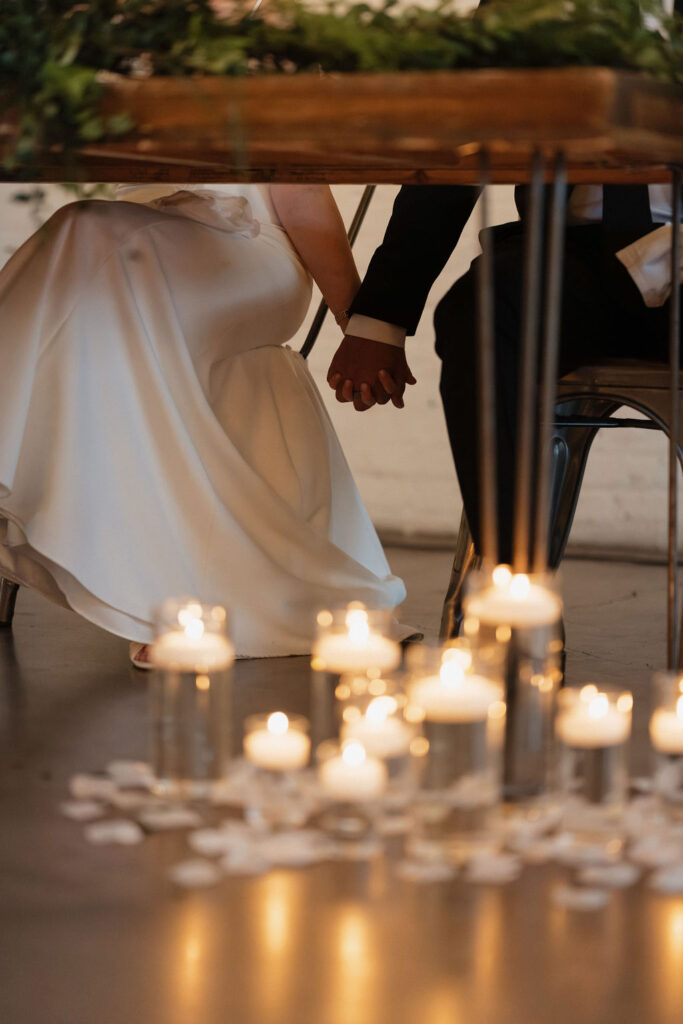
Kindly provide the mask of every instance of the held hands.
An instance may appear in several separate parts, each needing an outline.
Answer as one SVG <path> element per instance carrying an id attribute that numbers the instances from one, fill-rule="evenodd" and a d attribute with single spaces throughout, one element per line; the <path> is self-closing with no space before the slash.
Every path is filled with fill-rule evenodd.
<path id="1" fill-rule="evenodd" d="M 403 395 L 407 384 L 415 384 L 416 380 L 409 369 L 403 348 L 349 335 L 343 341 L 332 359 L 327 378 L 328 384 L 336 393 L 338 402 L 352 402 L 356 411 L 363 412 L 377 404 L 383 405 L 391 401 L 398 408 L 404 408 Z"/>

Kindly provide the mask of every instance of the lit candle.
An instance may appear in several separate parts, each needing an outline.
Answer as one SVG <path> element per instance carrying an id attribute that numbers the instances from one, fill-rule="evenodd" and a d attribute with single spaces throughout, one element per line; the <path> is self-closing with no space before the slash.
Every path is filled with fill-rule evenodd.
<path id="1" fill-rule="evenodd" d="M 437 722 L 469 722 L 485 720 L 492 705 L 502 700 L 502 689 L 493 682 L 481 676 L 465 673 L 459 659 L 443 660 L 438 676 L 431 676 L 417 681 L 410 687 L 410 699 L 412 704 L 422 709 L 427 720 Z"/>
<path id="2" fill-rule="evenodd" d="M 579 748 L 593 748 L 615 746 L 626 741 L 630 735 L 632 699 L 631 695 L 627 693 L 620 694 L 616 701 L 610 699 L 610 695 L 598 691 L 597 687 L 591 684 L 582 688 L 573 704 L 557 716 L 556 733 L 559 739 L 568 746 Z"/>
<path id="3" fill-rule="evenodd" d="M 179 627 L 163 634 L 154 641 L 151 650 L 151 658 L 155 667 L 179 671 L 204 673 L 226 669 L 234 662 L 234 648 L 226 636 L 218 632 L 207 631 L 201 617 L 202 609 L 200 605 L 189 604 L 178 612 Z"/>
<path id="4" fill-rule="evenodd" d="M 524 573 L 513 574 L 507 566 L 499 565 L 492 572 L 492 584 L 481 591 L 468 596 L 465 602 L 466 614 L 488 625 L 507 625 L 513 628 L 529 628 L 554 624 L 560 619 L 562 611 L 561 599 L 549 588 L 533 581 Z"/>
<path id="5" fill-rule="evenodd" d="M 653 746 L 660 752 L 666 754 L 679 755 L 683 754 L 683 694 L 676 701 L 675 709 L 657 708 L 650 719 L 650 735 Z"/>
<path id="6" fill-rule="evenodd" d="M 367 756 L 366 750 L 360 742 L 353 741 L 343 745 L 341 754 L 322 762 L 319 768 L 319 778 L 322 786 L 328 796 L 338 801 L 353 802 L 361 802 L 374 799 L 381 795 L 387 783 L 387 771 L 383 762 L 376 758 Z"/>
<path id="7" fill-rule="evenodd" d="M 345 722 L 341 730 L 342 741 L 355 740 L 359 742 L 370 756 L 384 760 L 403 756 L 409 753 L 414 731 L 403 719 L 396 716 L 398 705 L 392 696 L 381 696 L 373 699 L 369 704 L 364 714 L 354 721 Z"/>
<path id="8" fill-rule="evenodd" d="M 346 614 L 346 632 L 322 634 L 315 642 L 313 652 L 313 668 L 338 674 L 354 672 L 374 668 L 383 672 L 390 671 L 399 665 L 401 656 L 400 647 L 397 642 L 371 629 L 365 608 L 349 608 Z"/>
<path id="9" fill-rule="evenodd" d="M 245 755 L 249 761 L 262 768 L 277 771 L 297 770 L 304 767 L 308 762 L 310 751 L 310 739 L 304 732 L 291 727 L 287 715 L 281 712 L 275 712 L 268 717 L 264 728 L 258 728 L 246 735 L 243 743 Z"/>

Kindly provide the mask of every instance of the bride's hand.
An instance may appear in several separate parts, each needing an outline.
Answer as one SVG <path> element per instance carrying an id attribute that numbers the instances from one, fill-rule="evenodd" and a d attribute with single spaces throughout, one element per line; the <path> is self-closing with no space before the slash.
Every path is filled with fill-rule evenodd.
<path id="1" fill-rule="evenodd" d="M 404 408 L 403 396 L 406 385 L 417 383 L 407 363 L 404 350 L 398 347 L 349 335 L 345 337 L 333 358 L 327 376 L 328 385 L 336 392 L 336 399 L 341 402 L 352 402 L 357 411 L 365 411 L 375 404 L 386 404 L 390 401 L 398 408 Z"/>

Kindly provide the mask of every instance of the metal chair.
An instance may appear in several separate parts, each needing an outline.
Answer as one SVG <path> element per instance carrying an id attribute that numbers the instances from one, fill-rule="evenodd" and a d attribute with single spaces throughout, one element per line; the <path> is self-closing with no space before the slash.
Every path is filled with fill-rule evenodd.
<path id="1" fill-rule="evenodd" d="M 572 524 L 590 448 L 598 430 L 605 428 L 617 429 L 632 428 L 661 430 L 669 436 L 670 408 L 670 371 L 664 363 L 635 360 L 611 360 L 600 364 L 584 366 L 562 378 L 558 384 L 552 438 L 552 488 L 551 492 L 549 560 L 551 569 L 557 568 L 564 554 Z M 441 637 L 444 641 L 458 635 L 462 624 L 462 599 L 467 577 L 481 562 L 475 552 L 466 516 L 462 513 L 450 581 L 442 612 Z M 623 405 L 643 414 L 647 419 L 616 418 L 611 415 Z M 683 426 L 678 437 L 678 460 L 683 469 Z M 683 385 L 683 372 L 679 377 L 679 391 Z"/>

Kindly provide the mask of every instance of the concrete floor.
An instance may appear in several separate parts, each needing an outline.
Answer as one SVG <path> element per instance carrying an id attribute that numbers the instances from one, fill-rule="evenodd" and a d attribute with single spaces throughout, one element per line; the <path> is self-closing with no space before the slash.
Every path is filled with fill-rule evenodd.
<path id="1" fill-rule="evenodd" d="M 647 737 L 648 695 L 652 671 L 665 666 L 665 567 L 615 562 L 568 560 L 561 571 L 561 587 L 564 598 L 567 645 L 566 677 L 570 686 L 593 682 L 617 685 L 633 691 L 635 699 L 633 770 L 640 773 L 648 769 Z M 69 612 L 52 605 L 33 592 L 20 591 L 13 631 L 0 630 L 0 738 L 16 749 L 17 735 L 12 728 L 13 714 L 27 702 L 41 704 L 45 715 L 58 721 L 68 711 L 69 693 L 82 687 L 95 697 L 97 681 L 110 686 L 120 679 L 122 693 L 139 687 L 146 677 L 128 667 L 126 642 L 103 632 Z M 423 630 L 428 640 L 437 638 L 443 598 L 450 574 L 451 552 L 395 548 L 387 550 L 392 569 L 405 579 L 409 595 L 399 614 L 401 620 Z M 305 711 L 308 697 L 308 661 L 304 657 L 238 662 L 236 673 L 238 713 L 271 709 L 285 690 L 290 710 Z M 0 742 L 0 763 L 8 757 L 9 749 Z"/>

